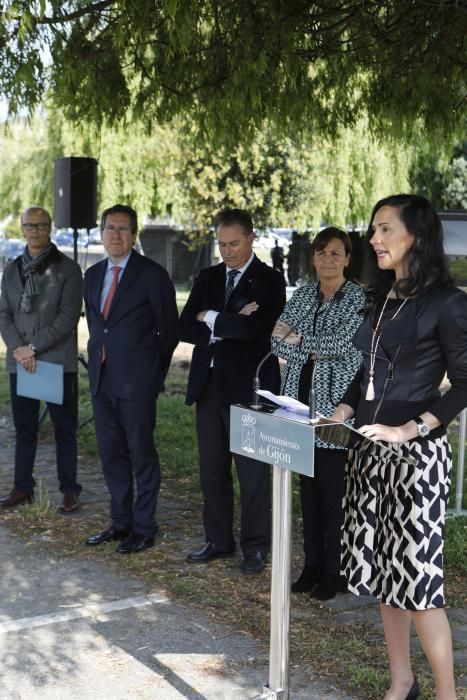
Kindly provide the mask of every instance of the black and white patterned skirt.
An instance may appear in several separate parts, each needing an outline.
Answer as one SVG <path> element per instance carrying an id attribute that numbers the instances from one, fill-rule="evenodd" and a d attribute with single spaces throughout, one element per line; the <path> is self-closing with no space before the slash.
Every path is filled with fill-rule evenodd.
<path id="1" fill-rule="evenodd" d="M 449 493 L 451 465 L 451 448 L 445 435 L 433 440 L 413 441 L 393 448 L 400 455 L 399 460 L 381 446 L 371 444 L 368 448 L 350 449 L 348 458 L 346 493 L 344 497 L 344 514 L 342 556 L 342 573 L 346 577 L 349 590 L 357 595 L 372 595 L 384 603 L 400 609 L 421 610 L 444 607 L 443 576 L 443 554 L 445 514 Z M 408 452 L 414 460 L 415 465 L 407 461 Z"/>

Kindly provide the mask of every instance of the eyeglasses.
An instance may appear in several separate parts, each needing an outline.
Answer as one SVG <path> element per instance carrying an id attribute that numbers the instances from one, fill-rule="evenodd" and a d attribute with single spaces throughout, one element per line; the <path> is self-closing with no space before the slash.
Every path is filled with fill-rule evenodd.
<path id="1" fill-rule="evenodd" d="M 132 232 L 131 228 L 127 226 L 123 226 L 105 225 L 102 230 L 108 233 L 116 233 L 124 235 L 129 234 Z"/>
<path id="2" fill-rule="evenodd" d="M 24 231 L 28 233 L 32 233 L 36 231 L 37 230 L 41 232 L 45 232 L 46 231 L 50 228 L 50 224 L 46 223 L 35 223 L 37 224 L 29 223 L 23 223 L 22 226 Z"/>

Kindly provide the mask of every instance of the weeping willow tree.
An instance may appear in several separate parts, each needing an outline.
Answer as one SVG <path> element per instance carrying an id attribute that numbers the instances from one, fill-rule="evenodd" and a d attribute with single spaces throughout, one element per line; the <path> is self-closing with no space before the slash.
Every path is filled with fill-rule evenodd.
<path id="1" fill-rule="evenodd" d="M 11 115 L 25 109 L 32 114 L 47 92 L 70 121 L 113 124 L 141 122 L 147 129 L 181 116 L 186 124 L 197 127 L 198 136 L 231 144 L 248 139 L 266 122 L 289 136 L 305 132 L 334 138 L 341 128 L 355 127 L 362 115 L 368 115 L 368 128 L 373 134 L 405 136 L 421 128 L 428 138 L 443 138 L 465 127 L 467 59 L 466 48 L 467 5 L 463 0 L 271 0 L 75 0 L 4 0 L 0 4 L 0 92 L 8 102 Z"/>
<path id="2" fill-rule="evenodd" d="M 362 118 L 354 129 L 341 129 L 333 141 L 318 136 L 302 138 L 279 137 L 272 129 L 265 128 L 248 142 L 231 147 L 198 142 L 195 129 L 189 130 L 185 124 L 157 126 L 148 135 L 141 124 L 134 124 L 131 130 L 123 126 L 94 128 L 70 124 L 57 109 L 52 107 L 30 120 L 19 120 L 0 135 L 0 218 L 12 213 L 16 215 L 33 202 L 39 203 L 53 211 L 54 159 L 66 155 L 79 155 L 98 158 L 99 203 L 101 208 L 118 201 L 131 203 L 141 215 L 174 220 L 185 227 L 195 241 L 207 234 L 215 212 L 222 207 L 233 206 L 247 208 L 251 213 L 257 227 L 282 226 L 303 230 L 327 221 L 337 225 L 364 223 L 375 199 L 392 191 L 406 189 L 410 152 L 404 144 L 378 143 L 368 136 L 367 122 Z"/>

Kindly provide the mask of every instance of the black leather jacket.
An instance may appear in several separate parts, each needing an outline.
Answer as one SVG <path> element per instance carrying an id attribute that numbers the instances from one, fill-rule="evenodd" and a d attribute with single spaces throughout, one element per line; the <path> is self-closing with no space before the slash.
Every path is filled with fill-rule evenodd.
<path id="1" fill-rule="evenodd" d="M 375 400 L 367 403 L 364 413 L 369 414 L 369 403 L 378 413 L 377 422 L 383 422 L 379 409 L 389 402 L 396 406 L 409 402 L 400 423 L 428 410 L 446 426 L 467 404 L 467 295 L 458 288 L 451 286 L 434 286 L 406 303 L 394 320 L 388 321 L 383 328 L 376 356 L 374 371 Z M 354 345 L 363 353 L 362 366 L 342 401 L 356 409 L 364 401 L 369 375 L 371 340 L 375 314 L 374 309 L 365 319 L 353 338 Z M 452 387 L 441 397 L 439 387 L 446 373 Z M 409 407 L 413 407 L 413 416 Z"/>

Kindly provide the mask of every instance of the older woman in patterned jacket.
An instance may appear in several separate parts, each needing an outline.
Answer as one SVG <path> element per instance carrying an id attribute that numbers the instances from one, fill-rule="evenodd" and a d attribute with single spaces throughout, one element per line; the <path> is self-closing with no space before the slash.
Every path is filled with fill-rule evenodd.
<path id="1" fill-rule="evenodd" d="M 361 356 L 350 341 L 361 321 L 361 311 L 364 305 L 364 294 L 361 287 L 345 279 L 344 272 L 350 262 L 351 241 L 344 231 L 332 227 L 322 230 L 313 240 L 311 248 L 312 261 L 318 280 L 299 288 L 285 307 L 273 330 L 272 345 L 273 352 L 287 361 L 281 391 L 308 404 L 312 374 L 317 412 L 328 417 L 335 410 L 361 363 Z M 292 587 L 293 592 L 311 591 L 313 597 L 324 600 L 334 597 L 343 584 L 340 575 L 341 529 L 343 516 L 342 505 L 346 451 L 343 445 L 325 442 L 317 438 L 315 450 L 315 477 L 300 476 L 300 486 L 303 526 L 305 564 L 302 573 Z"/>

